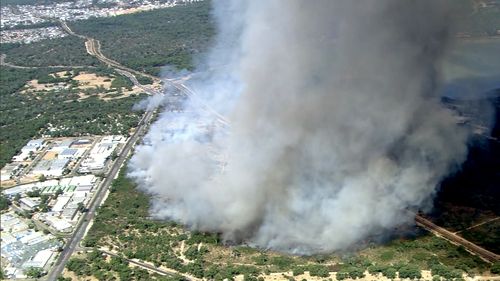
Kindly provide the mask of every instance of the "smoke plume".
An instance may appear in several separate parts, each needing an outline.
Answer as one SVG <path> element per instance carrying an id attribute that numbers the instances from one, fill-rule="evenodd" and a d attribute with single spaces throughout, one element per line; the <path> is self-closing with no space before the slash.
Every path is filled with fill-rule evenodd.
<path id="1" fill-rule="evenodd" d="M 441 179 L 458 166 L 466 156 L 467 132 L 458 126 L 452 113 L 440 104 L 441 64 L 450 44 L 451 1 L 421 0 L 385 0 L 375 1 L 321 0 L 315 1 L 295 0 L 213 1 L 214 13 L 219 29 L 217 40 L 207 61 L 208 72 L 194 76 L 189 85 L 194 91 L 184 105 L 184 112 L 163 112 L 131 159 L 129 175 L 139 183 L 140 188 L 152 196 L 151 214 L 156 217 L 177 220 L 193 229 L 220 232 L 227 241 L 245 242 L 255 246 L 299 254 L 325 252 L 345 249 L 372 235 L 385 232 L 413 219 L 407 210 L 417 210 L 428 205 Z"/>

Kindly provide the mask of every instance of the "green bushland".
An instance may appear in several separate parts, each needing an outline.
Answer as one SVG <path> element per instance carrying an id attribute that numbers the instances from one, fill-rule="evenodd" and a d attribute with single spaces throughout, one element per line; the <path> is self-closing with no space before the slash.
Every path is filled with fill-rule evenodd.
<path id="1" fill-rule="evenodd" d="M 139 83 L 143 85 L 153 84 L 153 79 L 149 77 L 141 75 L 137 75 L 136 77 Z"/>
<path id="2" fill-rule="evenodd" d="M 7 55 L 6 62 L 16 65 L 32 67 L 57 66 L 96 66 L 100 64 L 98 60 L 87 53 L 83 39 L 73 36 L 67 36 L 65 37 L 52 39 L 48 39 L 28 44 L 0 44 L 0 52 Z"/>
<path id="3" fill-rule="evenodd" d="M 0 167 L 4 166 L 26 143 L 29 139 L 43 135 L 56 136 L 78 136 L 100 134 L 122 134 L 127 135 L 130 128 L 135 127 L 139 122 L 142 112 L 132 110 L 133 105 L 145 97 L 144 94 L 104 101 L 93 94 L 102 93 L 104 89 L 89 89 L 84 91 L 75 88 L 79 85 L 73 85 L 68 89 L 39 91 L 34 93 L 19 93 L 24 85 L 32 79 L 40 79 L 44 82 L 50 83 L 55 82 L 68 81 L 71 77 L 55 78 L 48 75 L 56 71 L 49 69 L 18 69 L 2 66 L 0 78 L 0 123 Z M 114 73 L 112 69 L 102 68 L 73 71 L 75 76 L 80 71 L 94 72 L 98 74 Z M 79 94 L 85 91 L 89 96 L 81 100 Z M 116 74 L 115 72 L 116 77 L 123 77 Z M 57 128 L 51 131 L 50 128 Z"/>
<path id="4" fill-rule="evenodd" d="M 2 194 L 0 194 L 0 211 L 8 209 L 11 204 L 11 201 Z"/>
<path id="5" fill-rule="evenodd" d="M 461 232 L 460 235 L 466 239 L 496 253 L 500 253 L 500 221 L 498 220 Z"/>
<path id="6" fill-rule="evenodd" d="M 110 189 L 110 195 L 98 211 L 93 225 L 84 241 L 86 247 L 109 247 L 122 254 L 126 258 L 143 260 L 152 263 L 156 266 L 163 266 L 176 270 L 182 274 L 186 273 L 196 277 L 217 280 L 232 279 L 237 275 L 243 275 L 246 280 L 257 280 L 260 274 L 274 272 L 292 272 L 295 277 L 307 271 L 313 276 L 328 278 L 331 272 L 337 272 L 338 279 L 362 279 L 367 271 L 373 274 L 381 274 L 392 280 L 398 276 L 415 280 L 421 278 L 421 269 L 431 270 L 434 276 L 439 276 L 446 279 L 458 278 L 464 273 L 475 274 L 490 270 L 489 266 L 479 258 L 471 255 L 467 251 L 440 238 L 429 235 L 419 235 L 414 238 L 396 239 L 385 245 L 373 245 L 349 258 L 339 259 L 335 254 L 306 257 L 298 257 L 269 252 L 265 252 L 240 246 L 228 248 L 220 244 L 220 238 L 217 234 L 190 232 L 173 222 L 152 220 L 148 215 L 149 197 L 137 190 L 136 184 L 126 177 L 124 167 Z M 181 260 L 180 248 L 181 242 L 185 245 L 183 255 L 189 262 Z M 497 269 L 492 267 L 493 272 Z"/>
<path id="7" fill-rule="evenodd" d="M 161 69 L 164 65 L 169 65 L 178 69 L 185 69 L 192 70 L 194 66 L 193 57 L 207 51 L 210 46 L 215 31 L 213 22 L 210 16 L 210 0 L 168 8 L 113 17 L 92 19 L 68 23 L 74 32 L 94 38 L 100 41 L 103 54 L 133 69 L 145 72 L 154 75 L 159 75 Z"/>
<path id="8" fill-rule="evenodd" d="M 66 268 L 70 271 L 74 272 L 78 277 L 86 277 L 93 276 L 99 280 L 116 280 L 117 277 L 120 280 L 150 280 L 173 281 L 186 280 L 180 276 L 161 276 L 155 273 L 152 273 L 144 269 L 136 267 L 130 267 L 128 261 L 121 257 L 117 256 L 112 256 L 108 261 L 100 250 L 95 249 L 84 257 L 71 258 L 66 265 Z"/>

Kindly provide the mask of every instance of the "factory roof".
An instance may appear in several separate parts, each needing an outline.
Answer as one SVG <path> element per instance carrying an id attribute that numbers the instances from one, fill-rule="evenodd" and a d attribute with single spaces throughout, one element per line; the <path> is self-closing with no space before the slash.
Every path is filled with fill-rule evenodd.
<path id="1" fill-rule="evenodd" d="M 27 206 L 27 207 L 31 209 L 32 208 L 33 208 L 38 205 L 40 204 L 36 202 L 30 198 L 25 197 L 27 198 L 22 198 L 20 199 L 20 203 Z"/>
<path id="2" fill-rule="evenodd" d="M 64 159 L 53 159 L 52 162 L 51 169 L 62 169 L 66 166 L 69 161 L 70 160 Z"/>
<path id="3" fill-rule="evenodd" d="M 73 208 L 67 207 L 69 208 L 65 208 L 61 215 L 62 215 L 62 217 L 69 219 L 73 219 L 75 215 L 78 210 L 78 209 L 74 207 Z"/>
<path id="4" fill-rule="evenodd" d="M 61 142 L 58 146 L 59 147 L 70 147 L 73 143 L 74 141 L 70 139 L 66 140 L 65 140 Z"/>
<path id="5" fill-rule="evenodd" d="M 85 144 L 90 144 L 92 141 L 88 139 L 81 139 L 74 141 L 74 144 L 78 145 Z"/>
<path id="6" fill-rule="evenodd" d="M 62 156 L 71 156 L 75 155 L 78 151 L 78 149 L 74 149 L 68 148 L 69 149 L 65 149 L 59 154 Z"/>
<path id="7" fill-rule="evenodd" d="M 71 178 L 71 184 L 77 186 L 91 186 L 95 183 L 97 178 L 93 175 L 86 175 L 84 176 L 80 176 Z"/>
<path id="8" fill-rule="evenodd" d="M 34 267 L 43 268 L 51 258 L 54 254 L 52 250 L 48 249 L 44 249 L 44 250 L 39 251 L 31 260 L 24 263 L 23 267 L 27 268 L 30 267 Z"/>
<path id="9" fill-rule="evenodd" d="M 68 159 L 55 159 L 51 160 L 40 160 L 40 161 L 37 165 L 34 170 L 36 171 L 61 170 L 65 168 L 69 161 Z"/>
<path id="10" fill-rule="evenodd" d="M 70 230 L 73 226 L 65 220 L 54 218 L 53 218 L 49 220 L 52 227 L 58 231 L 62 231 L 62 232 Z"/>
<path id="11" fill-rule="evenodd" d="M 67 204 L 71 198 L 71 196 L 59 196 L 56 202 L 52 208 L 52 211 L 57 212 L 58 212 L 62 211 Z"/>
<path id="12" fill-rule="evenodd" d="M 33 140 L 30 140 L 26 145 L 26 146 L 31 147 L 39 147 L 43 146 L 43 145 L 45 141 L 42 139 L 37 139 Z"/>

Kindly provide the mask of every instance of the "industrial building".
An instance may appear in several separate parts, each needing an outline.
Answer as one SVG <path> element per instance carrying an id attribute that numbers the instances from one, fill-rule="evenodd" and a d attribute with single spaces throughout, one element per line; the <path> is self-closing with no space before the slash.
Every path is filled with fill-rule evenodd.
<path id="1" fill-rule="evenodd" d="M 39 251 L 31 260 L 27 261 L 23 264 L 23 268 L 25 269 L 30 267 L 41 268 L 45 268 L 53 258 L 55 254 L 53 250 L 49 249 L 46 249 Z"/>
<path id="2" fill-rule="evenodd" d="M 79 171 L 81 173 L 97 172 L 101 172 L 106 166 L 108 160 L 109 160 L 119 144 L 122 144 L 126 142 L 126 138 L 122 136 L 108 136 L 102 138 L 91 150 L 89 154 L 85 160 L 81 164 Z"/>
<path id="3" fill-rule="evenodd" d="M 4 233 L 14 233 L 26 230 L 28 229 L 28 224 L 27 224 L 13 213 L 14 212 L 7 212 L 9 213 L 5 213 L 0 216 L 0 220 L 2 232 L 1 240 L 3 245 L 4 244 L 9 242 L 4 240 L 8 238 L 7 237 Z"/>
<path id="4" fill-rule="evenodd" d="M 0 174 L 0 179 L 1 181 L 5 181 L 9 180 L 19 172 L 22 168 L 21 164 L 17 163 L 11 163 L 7 164 L 1 169 Z"/>
<path id="5" fill-rule="evenodd" d="M 63 196 L 59 196 L 56 201 L 56 202 L 52 208 L 52 212 L 62 212 L 66 205 L 69 201 L 71 198 L 71 196 L 69 195 L 65 195 Z"/>
<path id="6" fill-rule="evenodd" d="M 71 232 L 73 228 L 73 225 L 67 221 L 63 219 L 61 219 L 55 216 L 48 215 L 43 217 L 44 221 L 51 227 L 57 231 L 60 232 Z"/>
<path id="7" fill-rule="evenodd" d="M 66 159 L 70 160 L 75 159 L 81 156 L 83 153 L 84 152 L 79 149 L 69 148 L 68 149 L 64 149 L 58 156 L 59 159 Z"/>
<path id="8" fill-rule="evenodd" d="M 22 208 L 29 211 L 33 210 L 34 208 L 40 204 L 40 202 L 39 198 L 34 198 L 24 197 L 26 198 L 21 198 L 19 201 L 21 208 Z"/>
<path id="9" fill-rule="evenodd" d="M 33 174 L 38 175 L 50 176 L 55 177 L 62 176 L 64 172 L 67 165 L 70 161 L 69 159 L 55 159 L 51 160 L 40 160 L 38 164 L 35 167 L 32 172 Z"/>

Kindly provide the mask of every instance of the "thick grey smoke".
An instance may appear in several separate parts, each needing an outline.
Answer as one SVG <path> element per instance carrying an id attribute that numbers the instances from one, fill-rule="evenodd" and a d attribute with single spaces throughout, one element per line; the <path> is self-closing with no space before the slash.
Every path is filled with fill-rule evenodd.
<path id="1" fill-rule="evenodd" d="M 197 230 L 221 232 L 226 240 L 245 242 L 255 246 L 297 253 L 312 253 L 344 249 L 369 236 L 395 227 L 412 219 L 407 210 L 415 210 L 428 203 L 441 179 L 465 159 L 467 133 L 457 126 L 454 115 L 440 104 L 440 64 L 449 44 L 450 2 L 432 0 L 324 1 L 287 0 L 253 1 L 215 1 L 214 10 L 220 29 L 218 40 L 209 59 L 210 74 L 190 82 L 197 95 L 189 99 L 184 113 L 164 112 L 150 130 L 144 145 L 138 147 L 130 163 L 130 174 L 153 199 L 152 216 L 177 220 Z M 225 117 L 217 116 L 213 111 L 221 112 Z"/>

